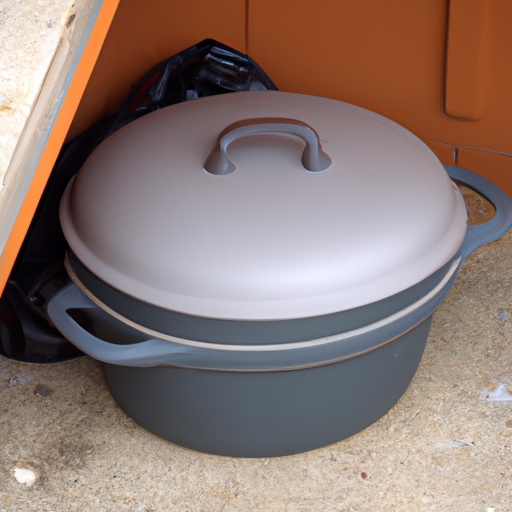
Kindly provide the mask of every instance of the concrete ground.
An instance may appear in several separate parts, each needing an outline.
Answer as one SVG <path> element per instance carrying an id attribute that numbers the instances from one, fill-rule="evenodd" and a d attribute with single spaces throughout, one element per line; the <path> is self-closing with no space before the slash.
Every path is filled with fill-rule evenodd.
<path id="1" fill-rule="evenodd" d="M 512 407 L 508 387 L 512 386 L 512 232 L 504 238 L 477 250 L 466 262 L 452 291 L 434 316 L 432 328 L 421 365 L 407 392 L 392 410 L 368 429 L 342 442 L 304 454 L 274 459 L 240 459 L 217 457 L 194 452 L 166 443 L 139 427 L 117 407 L 106 388 L 99 363 L 87 357 L 51 366 L 23 364 L 0 358 L 0 512 L 143 511 L 225 511 L 341 512 L 346 511 L 425 511 L 512 512 L 512 482 L 511 473 Z M 59 20 L 72 4 L 72 0 L 38 0 L 31 3 L 5 0 L 0 7 L 2 62 L 0 105 L 1 134 L 5 143 L 0 152 L 0 177 L 4 172 L 59 38 Z M 28 475 L 38 478 L 32 486 L 18 482 Z M 484 399 L 499 394 L 495 402 Z M 477 213 L 481 208 L 477 201 L 473 206 Z"/>
<path id="2" fill-rule="evenodd" d="M 87 357 L 53 365 L 32 365 L 0 359 L 0 512 L 135 511 L 225 511 L 341 512 L 346 511 L 429 511 L 512 512 L 512 401 L 512 273 L 512 231 L 499 240 L 480 248 L 467 259 L 451 292 L 435 314 L 422 364 L 406 393 L 391 411 L 366 430 L 346 440 L 311 452 L 283 458 L 251 459 L 224 458 L 193 452 L 163 441 L 139 427 L 118 408 L 105 385 L 99 363 Z M 29 469 L 38 477 L 32 487 L 20 482 L 20 469 Z"/>

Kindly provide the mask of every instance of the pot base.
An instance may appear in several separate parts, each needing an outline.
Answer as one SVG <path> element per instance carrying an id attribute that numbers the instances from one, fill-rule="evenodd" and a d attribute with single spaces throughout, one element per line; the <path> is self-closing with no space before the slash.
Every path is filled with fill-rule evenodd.
<path id="1" fill-rule="evenodd" d="M 291 455 L 322 447 L 345 439 L 368 427 L 389 411 L 405 392 L 416 372 L 424 350 L 431 321 L 431 316 L 414 329 L 389 343 L 365 354 L 332 364 L 297 370 L 256 373 L 193 370 L 169 367 L 137 368 L 103 363 L 104 375 L 112 396 L 125 413 L 144 428 L 160 437 L 183 447 L 211 454 L 235 457 L 271 457 Z"/>

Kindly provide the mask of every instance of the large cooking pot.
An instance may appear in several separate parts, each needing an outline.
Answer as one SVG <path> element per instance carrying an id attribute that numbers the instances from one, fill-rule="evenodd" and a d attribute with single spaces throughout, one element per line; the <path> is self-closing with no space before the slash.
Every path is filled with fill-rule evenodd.
<path id="1" fill-rule="evenodd" d="M 162 109 L 121 128 L 96 149 L 67 188 L 61 202 L 61 224 L 70 247 L 65 264 L 72 281 L 51 300 L 47 311 L 58 330 L 80 349 L 103 363 L 104 374 L 112 395 L 125 412 L 146 429 L 179 445 L 214 454 L 254 457 L 294 454 L 336 442 L 364 429 L 388 411 L 404 393 L 416 371 L 423 352 L 432 315 L 453 284 L 462 262 L 475 248 L 504 234 L 512 224 L 512 202 L 500 189 L 478 175 L 453 167 L 444 167 L 418 138 L 394 122 L 366 110 L 334 100 L 288 93 L 269 91 L 236 93 L 200 99 Z M 449 177 L 477 190 L 497 208 L 495 217 L 481 226 L 468 226 L 463 198 Z"/>

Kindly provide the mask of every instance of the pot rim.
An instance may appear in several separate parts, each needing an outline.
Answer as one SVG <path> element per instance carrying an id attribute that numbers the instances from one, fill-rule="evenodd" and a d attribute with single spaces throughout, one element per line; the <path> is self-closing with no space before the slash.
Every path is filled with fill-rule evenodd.
<path id="1" fill-rule="evenodd" d="M 434 299 L 446 289 L 447 284 L 453 282 L 460 267 L 461 256 L 452 261 L 442 279 L 420 299 L 406 307 L 385 318 L 364 326 L 334 335 L 324 336 L 314 339 L 296 342 L 252 345 L 211 343 L 183 338 L 159 332 L 139 324 L 115 311 L 92 293 L 78 277 L 70 265 L 68 259 L 65 260 L 65 267 L 70 277 L 77 286 L 94 304 L 117 320 L 139 332 L 146 334 L 150 337 L 184 346 L 202 349 L 210 349 L 222 351 L 249 352 L 268 352 L 286 350 L 294 350 L 317 347 L 326 344 L 340 342 L 351 338 L 369 334 L 393 324 L 399 323 Z"/>

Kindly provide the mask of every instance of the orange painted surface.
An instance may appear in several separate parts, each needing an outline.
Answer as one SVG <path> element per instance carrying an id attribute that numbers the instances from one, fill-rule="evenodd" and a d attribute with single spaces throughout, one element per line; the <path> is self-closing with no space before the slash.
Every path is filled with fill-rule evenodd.
<path id="1" fill-rule="evenodd" d="M 447 8 L 446 0 L 430 0 L 426 2 L 412 2 L 408 0 L 389 0 L 385 2 L 377 0 L 325 0 L 318 2 L 295 0 L 293 10 L 286 1 L 259 0 L 250 2 L 248 38 L 248 50 L 252 57 L 262 65 L 281 89 L 330 97 L 358 105 L 378 112 L 394 120 L 405 121 L 421 119 L 422 136 L 435 139 L 436 127 L 445 115 L 443 110 L 444 62 Z"/>
<path id="2" fill-rule="evenodd" d="M 451 0 L 449 4 L 448 36 L 446 56 L 445 105 L 445 111 L 448 115 L 464 119 L 479 120 L 485 116 L 490 95 L 489 66 L 491 31 L 490 17 L 492 4 L 487 0 Z"/>
<path id="3" fill-rule="evenodd" d="M 485 176 L 493 182 L 511 195 L 510 188 L 510 182 L 512 175 L 512 158 L 500 154 L 465 148 L 458 148 L 457 155 L 457 165 L 463 168 Z"/>
<path id="4" fill-rule="evenodd" d="M 248 16 L 248 52 L 267 72 L 280 89 L 330 97 L 368 108 L 400 123 L 424 140 L 437 141 L 442 152 L 437 155 L 446 161 L 446 145 L 470 146 L 512 154 L 512 57 L 512 2 L 508 0 L 482 0 L 487 20 L 480 20 L 476 8 L 482 5 L 478 0 L 429 0 L 421 3 L 408 0 L 357 0 L 324 0 L 317 2 L 294 0 L 292 9 L 288 2 L 272 0 L 250 0 Z M 485 59 L 475 66 L 459 62 L 466 51 L 479 53 L 478 45 L 466 49 L 459 44 L 460 56 L 450 63 L 448 104 L 461 106 L 477 117 L 486 112 L 480 120 L 461 120 L 448 115 L 444 112 L 445 94 L 445 74 L 447 43 L 450 39 L 449 6 L 457 4 L 450 19 L 454 32 L 452 40 L 471 41 L 481 21 L 485 21 L 486 48 Z M 469 73 L 480 75 L 485 68 L 484 85 L 465 89 Z M 500 185 L 512 196 L 512 175 L 504 173 Z M 494 175 L 483 168 L 480 173 L 492 180 Z"/>
<path id="5" fill-rule="evenodd" d="M 83 54 L 72 79 L 56 120 L 20 209 L 0 257 L 0 292 L 3 290 L 32 219 L 38 203 L 55 162 L 60 151 L 93 67 L 99 54 L 102 44 L 117 7 L 118 0 L 110 0 L 103 3 Z"/>
<path id="6" fill-rule="evenodd" d="M 246 9 L 245 0 L 217 0 L 209 2 L 202 0 L 189 0 L 177 2 L 158 0 L 126 0 L 121 2 L 105 42 L 70 131 L 70 136 L 76 135 L 106 115 L 116 110 L 135 82 L 154 65 L 182 50 L 193 45 L 206 38 L 213 38 L 245 53 L 246 35 Z"/>

